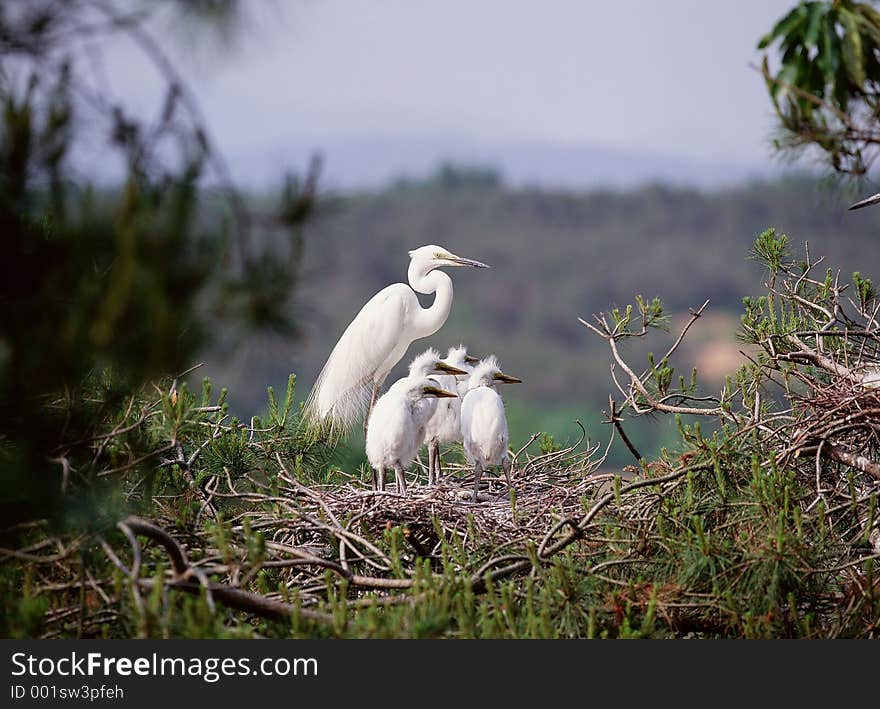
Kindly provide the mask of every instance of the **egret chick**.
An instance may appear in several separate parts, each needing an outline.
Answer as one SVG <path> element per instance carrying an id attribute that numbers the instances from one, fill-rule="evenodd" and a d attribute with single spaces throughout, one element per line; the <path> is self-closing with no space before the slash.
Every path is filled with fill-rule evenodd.
<path id="1" fill-rule="evenodd" d="M 433 402 L 435 407 L 433 414 L 426 424 L 425 441 L 428 447 L 428 485 L 439 483 L 441 468 L 439 447 L 441 443 L 450 443 L 462 440 L 461 423 L 461 398 L 453 399 L 449 398 Z M 473 370 L 473 366 L 480 360 L 468 354 L 463 344 L 449 349 L 444 362 L 458 370 L 462 374 L 469 375 Z M 451 374 L 436 377 L 441 388 L 452 391 L 458 391 L 460 398 L 466 394 L 467 378 Z"/>
<path id="2" fill-rule="evenodd" d="M 430 348 L 415 357 L 409 365 L 408 376 L 414 379 L 420 379 L 431 376 L 438 384 L 440 388 L 457 393 L 455 375 L 465 375 L 470 373 L 464 369 L 459 368 L 441 359 L 440 354 L 436 349 Z M 430 397 L 421 399 L 417 405 L 423 410 L 418 418 L 425 422 L 421 429 L 422 440 L 426 440 L 425 435 L 425 428 L 436 413 L 438 405 L 450 401 L 460 402 L 460 398 L 440 400 Z M 447 380 L 447 387 L 440 380 Z M 430 481 L 430 468 L 429 470 L 429 483 Z"/>
<path id="3" fill-rule="evenodd" d="M 510 484 L 510 464 L 508 452 L 509 435 L 503 402 L 495 387 L 498 383 L 519 383 L 523 380 L 502 373 L 495 356 L 489 356 L 476 365 L 468 380 L 467 391 L 461 406 L 461 421 L 463 444 L 467 458 L 474 470 L 474 484 L 473 501 L 477 501 L 481 476 L 484 468 L 500 464 L 503 468 L 508 485 Z"/>
<path id="4" fill-rule="evenodd" d="M 427 245 L 409 252 L 408 285 L 401 283 L 392 284 L 381 290 L 366 303 L 341 336 L 324 366 L 305 404 L 304 419 L 310 426 L 327 430 L 332 437 L 342 435 L 362 416 L 367 420 L 381 386 L 390 371 L 401 360 L 412 341 L 432 335 L 445 323 L 451 308 L 453 296 L 452 279 L 440 268 L 458 266 L 489 268 L 486 264 L 458 256 L 441 246 Z M 416 293 L 435 294 L 434 302 L 427 308 L 422 308 Z"/>
<path id="5" fill-rule="evenodd" d="M 425 423 L 432 412 L 427 408 L 418 405 L 426 398 L 445 398 L 458 397 L 455 393 L 441 389 L 435 380 L 425 377 L 404 377 L 393 384 L 385 394 L 377 400 L 370 415 L 366 438 L 366 454 L 373 470 L 373 483 L 375 488 L 381 491 L 385 490 L 385 470 L 394 469 L 399 494 L 406 495 L 405 470 L 410 466 L 423 440 Z"/>
<path id="6" fill-rule="evenodd" d="M 472 368 L 465 369 L 446 359 L 441 359 L 440 353 L 435 348 L 429 348 L 415 357 L 411 362 L 408 369 L 408 376 L 412 378 L 424 378 L 433 375 L 440 375 L 433 377 L 439 384 L 441 379 L 453 381 L 449 389 L 455 391 L 455 376 L 468 374 Z"/>

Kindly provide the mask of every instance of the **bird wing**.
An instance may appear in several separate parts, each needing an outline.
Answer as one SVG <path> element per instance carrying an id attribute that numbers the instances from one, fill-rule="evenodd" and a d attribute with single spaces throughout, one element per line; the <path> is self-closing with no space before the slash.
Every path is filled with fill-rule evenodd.
<path id="1" fill-rule="evenodd" d="M 461 419 L 463 442 L 467 456 L 471 462 L 478 460 L 485 465 L 494 465 L 501 462 L 507 449 L 509 439 L 506 418 L 502 398 L 490 387 L 479 387 L 468 392 L 462 404 Z"/>
<path id="2" fill-rule="evenodd" d="M 407 285 L 399 283 L 384 288 L 366 303 L 341 336 L 320 373 L 305 405 L 303 418 L 311 425 L 329 426 L 331 434 L 343 434 L 366 413 L 374 382 L 380 383 L 389 369 L 401 358 L 409 344 L 408 340 L 401 348 L 407 316 L 416 297 Z M 397 359 L 388 366 L 387 361 L 396 355 Z"/>
<path id="3" fill-rule="evenodd" d="M 461 397 L 437 399 L 433 414 L 426 424 L 424 439 L 426 443 L 436 438 L 440 442 L 461 441 L 461 426 L 460 421 Z M 456 393 L 458 383 L 456 377 L 452 375 L 434 375 L 440 388 Z"/>

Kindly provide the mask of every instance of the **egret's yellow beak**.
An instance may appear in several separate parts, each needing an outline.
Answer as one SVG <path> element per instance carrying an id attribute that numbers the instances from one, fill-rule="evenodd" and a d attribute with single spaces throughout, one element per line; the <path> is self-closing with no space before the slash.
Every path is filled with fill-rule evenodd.
<path id="1" fill-rule="evenodd" d="M 457 266 L 466 266 L 480 268 L 492 268 L 489 265 L 475 260 L 464 258 L 453 254 L 449 254 L 441 257 L 448 260 L 450 265 Z"/>
<path id="2" fill-rule="evenodd" d="M 522 383 L 521 379 L 508 375 L 502 372 L 498 372 L 493 375 L 493 379 L 505 383 Z"/>
<path id="3" fill-rule="evenodd" d="M 457 398 L 457 394 L 448 391 L 434 386 L 427 386 L 423 388 L 423 393 L 425 396 L 437 398 Z"/>
<path id="4" fill-rule="evenodd" d="M 465 362 L 469 364 L 475 364 L 479 362 L 481 358 L 471 355 L 467 354 L 469 355 L 465 355 Z"/>
<path id="5" fill-rule="evenodd" d="M 880 203 L 880 193 L 879 193 L 855 203 L 848 207 L 848 210 L 854 210 Z"/>
<path id="6" fill-rule="evenodd" d="M 443 361 L 440 361 L 436 364 L 434 369 L 438 372 L 446 374 L 455 375 L 464 375 L 469 373 L 466 371 L 455 367 Z"/>

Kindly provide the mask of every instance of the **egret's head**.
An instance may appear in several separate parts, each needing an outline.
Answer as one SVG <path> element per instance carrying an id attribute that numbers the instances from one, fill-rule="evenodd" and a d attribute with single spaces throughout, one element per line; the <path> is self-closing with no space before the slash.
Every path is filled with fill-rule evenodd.
<path id="1" fill-rule="evenodd" d="M 501 370 L 496 358 L 494 355 L 490 355 L 479 362 L 474 368 L 468 381 L 470 389 L 482 386 L 493 387 L 500 383 L 522 383 L 521 379 L 506 374 Z"/>
<path id="2" fill-rule="evenodd" d="M 439 384 L 435 379 L 427 377 L 419 377 L 421 378 L 410 379 L 408 384 L 407 395 L 412 401 L 416 401 L 426 398 L 457 398 L 457 394 L 444 389 Z"/>
<path id="3" fill-rule="evenodd" d="M 460 344 L 458 347 L 450 347 L 444 360 L 448 364 L 460 369 L 464 370 L 468 373 L 473 370 L 473 365 L 479 362 L 479 358 L 468 354 L 466 347 Z"/>
<path id="4" fill-rule="evenodd" d="M 409 256 L 413 262 L 418 262 L 425 265 L 424 273 L 439 267 L 440 268 L 450 266 L 467 266 L 479 268 L 491 268 L 487 264 L 458 256 L 443 247 L 435 245 L 427 245 L 414 250 L 409 251 Z"/>
<path id="5" fill-rule="evenodd" d="M 432 374 L 464 375 L 469 372 L 445 361 L 440 358 L 440 354 L 436 349 L 430 348 L 424 352 L 416 356 L 409 365 L 409 377 L 426 377 Z"/>

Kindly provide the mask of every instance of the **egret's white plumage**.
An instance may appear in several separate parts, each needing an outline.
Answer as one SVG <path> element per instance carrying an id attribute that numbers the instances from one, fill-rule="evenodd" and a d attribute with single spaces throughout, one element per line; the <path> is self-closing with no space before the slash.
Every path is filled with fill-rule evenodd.
<path id="1" fill-rule="evenodd" d="M 405 471 L 411 464 L 422 443 L 425 423 L 431 412 L 429 408 L 419 406 L 424 400 L 442 397 L 457 397 L 458 394 L 440 389 L 433 378 L 407 376 L 394 383 L 384 395 L 377 400 L 371 412 L 366 437 L 366 454 L 374 473 L 374 487 L 384 491 L 385 470 L 394 469 L 399 493 L 406 495 Z"/>
<path id="2" fill-rule="evenodd" d="M 402 283 L 390 284 L 368 301 L 343 333 L 322 369 L 305 405 L 304 418 L 310 425 L 325 425 L 331 435 L 344 433 L 368 411 L 388 373 L 401 359 L 412 342 L 435 333 L 446 321 L 452 304 L 453 292 L 451 277 L 438 269 L 449 266 L 468 266 L 488 268 L 486 264 L 457 256 L 441 246 L 427 245 L 409 252 L 408 286 Z M 427 308 L 421 307 L 415 292 L 435 295 L 433 304 Z"/>
<path id="3" fill-rule="evenodd" d="M 462 402 L 461 414 L 462 439 L 467 458 L 474 470 L 475 481 L 473 499 L 477 500 L 481 475 L 484 468 L 501 464 L 509 485 L 510 462 L 508 452 L 509 434 L 503 402 L 494 387 L 499 383 L 517 383 L 521 381 L 502 372 L 494 355 L 486 358 L 476 365 L 468 380 L 467 386 L 468 390 Z"/>
<path id="4" fill-rule="evenodd" d="M 467 377 L 449 374 L 436 377 L 441 388 L 459 393 L 459 398 L 450 398 L 434 401 L 434 411 L 425 428 L 425 442 L 428 447 L 428 469 L 429 484 L 439 482 L 441 470 L 439 451 L 439 444 L 461 441 L 462 437 L 461 426 L 461 401 L 467 390 Z M 449 349 L 443 362 L 469 375 L 477 359 L 469 355 L 463 344 Z"/>
<path id="5" fill-rule="evenodd" d="M 408 376 L 414 379 L 424 378 L 430 376 L 435 380 L 440 388 L 456 393 L 455 376 L 467 374 L 466 370 L 457 367 L 442 359 L 439 352 L 433 348 L 429 348 L 415 357 L 409 365 Z M 422 440 L 425 440 L 425 429 L 436 413 L 438 406 L 449 401 L 460 401 L 459 397 L 447 398 L 425 397 L 416 404 L 422 411 L 419 418 L 423 423 L 421 430 Z"/>

